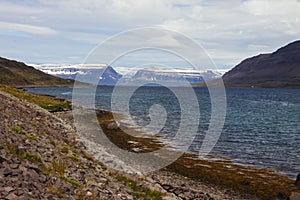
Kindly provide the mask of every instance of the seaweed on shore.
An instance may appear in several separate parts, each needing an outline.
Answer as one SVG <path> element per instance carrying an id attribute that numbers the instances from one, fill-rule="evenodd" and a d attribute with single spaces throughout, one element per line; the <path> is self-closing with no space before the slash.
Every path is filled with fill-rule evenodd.
<path id="1" fill-rule="evenodd" d="M 199 159 L 197 155 L 184 153 L 180 158 L 165 168 L 166 169 L 190 178 L 209 184 L 214 185 L 218 187 L 232 189 L 238 192 L 242 192 L 256 196 L 261 199 L 268 199 L 276 197 L 279 194 L 291 195 L 292 192 L 296 192 L 300 193 L 300 188 L 295 185 L 293 180 L 285 176 L 278 173 L 277 171 L 269 169 L 257 168 L 235 164 L 229 159 L 223 159 L 213 160 L 208 158 L 217 156 L 210 155 L 205 159 Z M 163 147 L 163 144 L 156 138 L 152 138 L 134 137 L 127 134 L 119 128 L 111 130 L 107 128 L 108 124 L 113 123 L 113 116 L 111 112 L 107 111 L 102 111 L 98 115 L 98 120 L 104 132 L 110 140 L 121 148 L 131 151 L 134 147 L 140 149 L 139 153 L 149 152 L 157 150 Z M 128 141 L 136 141 L 136 143 L 131 143 Z"/>

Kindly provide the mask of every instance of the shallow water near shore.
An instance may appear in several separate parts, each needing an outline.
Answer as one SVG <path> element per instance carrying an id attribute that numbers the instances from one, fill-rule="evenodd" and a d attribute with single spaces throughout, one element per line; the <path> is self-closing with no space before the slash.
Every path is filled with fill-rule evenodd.
<path id="1" fill-rule="evenodd" d="M 292 178 L 300 171 L 300 89 L 279 89 L 245 88 L 241 89 L 235 88 L 226 88 L 227 102 L 227 114 L 225 123 L 220 139 L 210 154 L 232 158 L 232 162 L 242 165 L 248 165 L 256 167 L 270 168 L 283 171 L 282 173 Z M 166 142 L 175 135 L 182 120 L 185 122 L 189 119 L 181 119 L 181 115 L 180 104 L 175 96 L 168 88 L 160 87 L 139 87 L 130 100 L 129 107 L 131 116 L 133 120 L 125 120 L 135 127 L 144 126 L 150 123 L 149 110 L 152 105 L 158 104 L 164 107 L 167 113 L 167 117 L 165 125 L 160 132 L 162 141 Z M 191 153 L 197 153 L 202 143 L 203 138 L 208 128 L 210 117 L 210 108 L 211 104 L 208 90 L 204 88 L 195 88 L 195 93 L 197 96 L 199 103 L 201 117 L 197 135 L 188 151 Z M 31 88 L 27 89 L 29 92 L 56 96 L 60 98 L 72 100 L 72 88 L 46 87 L 48 88 Z M 101 109 L 111 110 L 111 95 L 114 87 L 97 87 L 96 100 L 96 107 Z M 171 144 L 174 148 L 181 149 L 186 145 L 183 140 L 181 143 Z M 122 92 L 126 93 L 128 88 L 124 87 L 118 95 L 122 101 Z M 82 88 L 82 96 L 89 93 L 87 88 Z M 151 134 L 151 129 L 140 129 L 146 132 Z M 185 135 L 189 138 L 189 130 L 186 130 Z M 182 88 L 182 95 L 184 95 L 185 88 Z M 189 98 L 187 98 L 185 103 L 189 104 Z"/>

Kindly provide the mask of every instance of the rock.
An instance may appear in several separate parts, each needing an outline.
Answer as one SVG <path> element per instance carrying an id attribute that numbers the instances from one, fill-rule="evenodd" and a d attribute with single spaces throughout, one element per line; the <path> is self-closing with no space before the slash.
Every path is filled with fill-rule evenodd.
<path id="1" fill-rule="evenodd" d="M 115 130 L 119 128 L 120 125 L 119 122 L 112 122 L 107 125 L 107 129 L 111 130 Z"/>
<path id="2" fill-rule="evenodd" d="M 9 187 L 6 187 L 0 188 L 0 191 L 4 191 L 8 193 L 14 190 L 14 188 L 7 186 Z"/>
<path id="3" fill-rule="evenodd" d="M 91 195 L 92 197 L 93 193 L 89 191 L 87 191 L 86 196 L 90 197 Z"/>
<path id="4" fill-rule="evenodd" d="M 42 170 L 38 167 L 32 164 L 29 164 L 25 166 L 28 167 L 28 168 L 33 170 L 37 173 L 41 173 Z"/>
<path id="5" fill-rule="evenodd" d="M 23 195 L 24 193 L 25 192 L 21 189 L 20 189 L 16 191 L 16 195 L 19 196 Z"/>
<path id="6" fill-rule="evenodd" d="M 15 200 L 19 197 L 17 196 L 13 193 L 9 193 L 11 194 L 7 195 L 5 199 L 10 200 Z"/>
<path id="7" fill-rule="evenodd" d="M 7 159 L 3 158 L 5 157 L 0 156 L 0 163 L 5 162 L 3 161 L 7 161 Z"/>
<path id="8" fill-rule="evenodd" d="M 300 186 L 300 172 L 297 176 L 295 183 L 296 186 Z"/>
<path id="9" fill-rule="evenodd" d="M 11 169 L 7 168 L 5 168 L 2 170 L 2 175 L 3 173 L 4 177 L 11 176 L 12 174 L 12 173 Z M 0 171 L 0 173 L 1 173 L 1 172 Z"/>
<path id="10" fill-rule="evenodd" d="M 17 164 L 11 164 L 9 165 L 11 169 L 16 169 L 20 166 Z"/>
<path id="11" fill-rule="evenodd" d="M 168 184 L 163 184 L 162 186 L 165 190 L 169 191 L 173 190 L 173 186 L 172 186 Z"/>

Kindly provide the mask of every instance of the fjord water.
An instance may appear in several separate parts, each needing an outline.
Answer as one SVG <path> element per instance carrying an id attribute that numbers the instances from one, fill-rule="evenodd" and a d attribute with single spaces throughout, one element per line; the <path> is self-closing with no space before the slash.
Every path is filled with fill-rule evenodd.
<path id="1" fill-rule="evenodd" d="M 225 123 L 221 136 L 210 154 L 234 158 L 233 162 L 244 165 L 282 170 L 284 174 L 294 178 L 296 174 L 300 172 L 300 89 L 258 88 L 226 88 L 227 102 L 227 111 Z M 170 89 L 162 87 L 139 87 L 131 98 L 129 104 L 129 108 L 131 116 L 137 125 L 144 126 L 150 123 L 149 112 L 150 107 L 155 104 L 159 104 L 165 108 L 167 115 L 165 126 L 161 129 L 162 141 L 166 142 L 175 135 L 181 123 L 188 123 L 188 119 L 181 119 L 180 103 L 189 103 L 189 98 L 187 97 L 185 102 L 179 102 Z M 189 152 L 196 153 L 201 146 L 205 133 L 208 129 L 210 118 L 210 98 L 208 90 L 204 88 L 194 88 L 195 92 L 197 96 L 199 103 L 201 117 L 197 135 L 189 148 Z M 110 110 L 111 95 L 114 87 L 101 86 L 97 88 L 96 97 L 96 108 Z M 71 100 L 72 98 L 72 88 L 56 88 L 31 88 L 27 90 L 30 92 L 51 95 Z M 186 144 L 184 140 L 179 144 L 172 144 L 174 147 L 179 149 Z M 126 93 L 128 88 L 125 87 L 117 94 L 122 101 L 122 92 Z M 185 87 L 176 91 L 182 91 L 181 95 L 185 95 Z M 185 130 L 186 137 L 192 135 L 189 130 Z M 82 88 L 82 95 L 85 95 L 87 88 Z M 192 117 L 194 110 L 190 109 Z M 151 134 L 151 129 L 145 131 Z"/>

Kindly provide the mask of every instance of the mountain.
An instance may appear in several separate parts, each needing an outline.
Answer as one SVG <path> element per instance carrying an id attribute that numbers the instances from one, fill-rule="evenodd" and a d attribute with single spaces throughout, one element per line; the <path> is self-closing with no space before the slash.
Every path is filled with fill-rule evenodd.
<path id="1" fill-rule="evenodd" d="M 268 54 L 262 54 L 246 59 L 236 66 L 231 70 L 223 75 L 223 79 L 224 83 L 227 87 L 285 87 L 300 88 L 300 40 L 291 43 L 283 47 L 272 53 Z"/>
<path id="2" fill-rule="evenodd" d="M 78 74 L 81 82 L 87 82 L 92 79 L 99 80 L 99 84 L 106 85 L 115 85 L 122 77 L 122 84 L 130 85 L 134 85 L 143 82 L 153 82 L 158 81 L 171 83 L 175 85 L 180 83 L 180 81 L 187 81 L 191 83 L 191 84 L 196 83 L 203 82 L 203 76 L 208 80 L 214 79 L 222 76 L 222 73 L 215 71 L 210 70 L 200 71 L 189 69 L 174 69 L 158 68 L 156 67 L 144 69 L 123 67 L 119 67 L 113 68 L 104 64 L 77 64 L 71 65 L 63 64 L 65 65 L 51 64 L 43 64 L 39 65 L 32 65 L 37 69 L 49 74 L 63 78 L 75 79 Z M 101 77 L 98 77 L 100 73 L 102 73 Z"/>
<path id="3" fill-rule="evenodd" d="M 157 82 L 155 81 L 173 83 L 175 84 L 183 81 L 187 81 L 191 84 L 199 83 L 204 81 L 204 77 L 207 80 L 211 80 L 216 78 L 221 77 L 222 74 L 218 72 L 214 72 L 210 70 L 204 71 L 200 71 L 189 69 L 140 69 L 142 70 L 138 70 L 130 80 L 131 81 L 139 82 L 140 81 L 147 81 L 152 82 L 150 81 Z"/>
<path id="4" fill-rule="evenodd" d="M 52 76 L 48 74 L 42 72 L 21 62 L 16 61 L 3 58 L 0 57 L 0 84 L 2 84 L 14 86 L 40 86 L 45 85 L 49 86 L 68 85 L 73 84 L 74 80 L 67 80 Z"/>
<path id="5" fill-rule="evenodd" d="M 113 85 L 117 83 L 117 82 L 122 76 L 114 70 L 111 66 L 107 66 L 103 64 L 87 64 L 67 65 L 45 64 L 41 64 L 43 65 L 34 65 L 35 68 L 49 74 L 62 78 L 66 79 L 66 78 L 75 80 L 77 76 L 82 82 L 95 83 L 90 80 L 95 80 L 95 79 L 100 81 L 98 83 L 102 85 Z M 101 77 L 98 76 L 102 73 Z"/>

